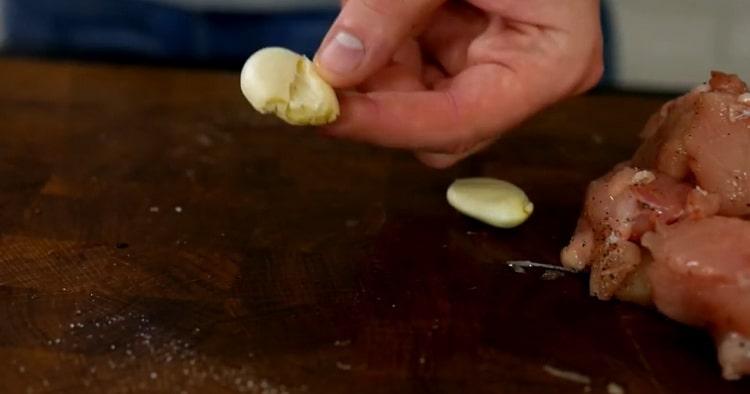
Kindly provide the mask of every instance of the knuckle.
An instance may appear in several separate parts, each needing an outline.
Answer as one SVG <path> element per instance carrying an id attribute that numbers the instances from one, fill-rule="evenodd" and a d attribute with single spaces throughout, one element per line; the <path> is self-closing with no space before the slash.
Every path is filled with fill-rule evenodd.
<path id="1" fill-rule="evenodd" d="M 389 17 L 394 17 L 399 15 L 402 8 L 401 6 L 402 2 L 399 0 L 359 0 L 362 6 L 379 15 Z"/>

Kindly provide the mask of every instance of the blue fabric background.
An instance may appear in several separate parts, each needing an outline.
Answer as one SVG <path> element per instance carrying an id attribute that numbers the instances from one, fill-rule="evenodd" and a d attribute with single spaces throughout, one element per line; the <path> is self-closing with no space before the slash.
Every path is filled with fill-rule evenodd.
<path id="1" fill-rule="evenodd" d="M 336 16 L 337 9 L 315 11 L 257 14 L 199 13 L 139 0 L 6 0 L 6 18 L 8 34 L 6 51 L 40 56 L 95 57 L 112 60 L 180 62 L 193 62 L 216 67 L 237 67 L 255 50 L 272 45 L 285 47 L 312 56 L 329 26 Z M 604 1 L 602 17 L 605 36 L 605 58 L 607 68 L 603 82 L 610 80 L 614 74 L 612 58 L 614 54 L 610 22 Z"/>
<path id="2" fill-rule="evenodd" d="M 209 62 L 236 61 L 244 59 L 254 50 L 271 45 L 284 46 L 309 55 L 314 53 L 327 29 L 336 16 L 336 10 L 308 11 L 297 13 L 242 14 L 199 13 L 137 0 L 7 0 L 6 13 L 8 36 L 7 50 L 11 52 L 73 55 L 92 54 L 116 56 L 134 56 L 152 60 L 189 59 Z"/>

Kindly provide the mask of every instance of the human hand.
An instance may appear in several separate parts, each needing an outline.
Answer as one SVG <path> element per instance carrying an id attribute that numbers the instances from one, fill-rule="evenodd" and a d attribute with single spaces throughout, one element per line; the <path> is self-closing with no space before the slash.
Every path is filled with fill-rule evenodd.
<path id="1" fill-rule="evenodd" d="M 388 147 L 413 150 L 421 161 L 430 166 L 440 168 L 447 167 L 491 144 L 501 135 L 542 109 L 562 99 L 584 92 L 596 84 L 603 70 L 602 43 L 598 0 L 344 0 L 341 12 L 325 38 L 315 59 L 319 73 L 333 86 L 340 90 L 341 115 L 338 121 L 322 129 L 322 133 Z"/>

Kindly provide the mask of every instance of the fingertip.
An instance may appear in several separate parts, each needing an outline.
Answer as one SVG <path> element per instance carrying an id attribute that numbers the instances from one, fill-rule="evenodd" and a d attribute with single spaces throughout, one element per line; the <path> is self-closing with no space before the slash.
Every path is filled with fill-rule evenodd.
<path id="1" fill-rule="evenodd" d="M 458 163 L 461 159 L 461 155 L 441 154 L 435 153 L 415 152 L 415 156 L 420 162 L 429 167 L 434 169 L 441 170 L 449 168 Z"/>
<path id="2" fill-rule="evenodd" d="M 467 158 L 487 148 L 496 140 L 493 138 L 476 143 L 468 149 L 463 150 L 459 149 L 455 152 L 447 153 L 420 151 L 415 152 L 415 155 L 419 161 L 428 166 L 437 169 L 445 169 L 453 166 Z"/>
<path id="3" fill-rule="evenodd" d="M 445 0 L 412 0 L 395 2 L 391 0 L 352 0 L 345 3 L 336 20 L 326 36 L 315 58 L 315 63 L 322 77 L 335 87 L 351 87 L 360 83 L 388 64 L 396 52 L 409 37 L 413 26 Z"/>
<path id="4" fill-rule="evenodd" d="M 342 29 L 338 26 L 334 26 L 321 45 L 313 60 L 317 70 L 321 77 L 334 87 L 339 88 L 351 87 L 357 84 L 360 70 L 365 59 L 365 45 L 361 39 L 352 32 Z"/>

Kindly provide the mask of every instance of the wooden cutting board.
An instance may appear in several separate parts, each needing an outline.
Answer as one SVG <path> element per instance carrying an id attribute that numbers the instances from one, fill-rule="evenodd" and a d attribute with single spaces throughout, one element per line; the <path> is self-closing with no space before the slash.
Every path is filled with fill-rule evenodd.
<path id="1" fill-rule="evenodd" d="M 363 393 L 606 393 L 611 382 L 631 393 L 748 393 L 750 380 L 732 383 L 721 380 L 711 339 L 702 332 L 665 319 L 647 308 L 589 298 L 585 274 L 556 276 L 535 270 L 516 272 L 505 265 L 507 259 L 554 263 L 575 225 L 586 184 L 632 153 L 643 122 L 667 98 L 599 93 L 569 101 L 543 113 L 482 154 L 444 172 L 424 168 L 408 154 L 320 138 L 310 129 L 294 129 L 253 113 L 240 94 L 237 73 L 5 60 L 0 61 L 0 382 L 0 393 L 164 392 Z M 454 177 L 491 176 L 513 181 L 527 190 L 537 209 L 528 223 L 514 230 L 495 230 L 459 215 L 445 203 L 444 192 Z M 591 380 L 589 384 L 564 380 L 548 371 L 573 371 Z"/>

